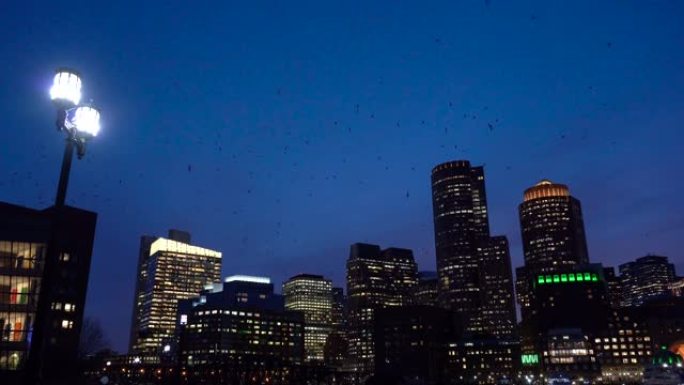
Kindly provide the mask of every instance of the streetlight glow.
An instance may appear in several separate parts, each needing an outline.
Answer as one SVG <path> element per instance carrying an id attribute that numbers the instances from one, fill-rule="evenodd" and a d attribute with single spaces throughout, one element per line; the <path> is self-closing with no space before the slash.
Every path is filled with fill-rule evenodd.
<path id="1" fill-rule="evenodd" d="M 78 105 L 81 98 L 81 87 L 82 85 L 80 77 L 74 72 L 69 70 L 61 69 L 55 75 L 52 86 L 50 90 L 50 95 L 52 100 L 55 101 L 67 102 L 73 105 Z"/>
<path id="2" fill-rule="evenodd" d="M 66 128 L 70 130 L 74 130 L 80 133 L 84 133 L 93 137 L 97 135 L 100 129 L 100 113 L 96 108 L 89 106 L 78 106 L 67 111 L 67 115 L 64 123 Z"/>

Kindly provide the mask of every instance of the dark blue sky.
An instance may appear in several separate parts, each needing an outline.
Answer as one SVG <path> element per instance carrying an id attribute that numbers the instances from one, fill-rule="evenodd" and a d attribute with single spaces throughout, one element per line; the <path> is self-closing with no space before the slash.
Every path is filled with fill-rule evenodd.
<path id="1" fill-rule="evenodd" d="M 515 267 L 522 262 L 517 210 L 524 189 L 544 177 L 567 184 L 583 203 L 591 260 L 615 265 L 650 252 L 669 255 L 683 272 L 681 244 L 684 233 L 682 124 L 684 111 L 684 3 L 678 1 L 520 2 L 490 0 L 453 2 L 284 2 L 252 3 L 167 1 L 54 2 L 4 1 L 0 7 L 0 112 L 3 119 L 3 138 L 0 142 L 0 200 L 42 208 L 53 200 L 64 141 L 53 127 L 54 113 L 47 94 L 54 68 L 65 65 L 81 70 L 86 94 L 102 107 L 103 131 L 89 146 L 85 160 L 74 162 L 67 203 L 99 212 L 99 217 L 86 313 L 100 319 L 118 350 L 127 344 L 139 235 L 164 234 L 171 227 L 190 230 L 196 243 L 224 252 L 224 274 L 241 273 L 271 276 L 277 284 L 298 272 L 322 273 L 343 286 L 349 244 L 359 241 L 413 248 L 421 269 L 435 269 L 429 173 L 434 164 L 455 158 L 485 165 L 492 231 L 509 237 Z"/>

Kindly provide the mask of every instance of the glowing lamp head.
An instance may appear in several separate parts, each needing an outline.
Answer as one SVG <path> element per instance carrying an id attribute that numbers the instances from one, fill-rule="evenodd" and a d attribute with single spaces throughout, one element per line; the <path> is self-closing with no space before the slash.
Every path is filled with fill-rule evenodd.
<path id="1" fill-rule="evenodd" d="M 100 130 L 100 112 L 95 108 L 91 106 L 78 106 L 67 111 L 65 122 L 64 126 L 68 129 L 80 134 L 84 134 L 87 136 L 96 136 Z"/>
<path id="2" fill-rule="evenodd" d="M 59 69 L 55 75 L 50 92 L 51 99 L 57 103 L 62 103 L 75 106 L 80 102 L 81 96 L 81 89 L 82 83 L 78 74 L 74 71 L 66 69 Z"/>

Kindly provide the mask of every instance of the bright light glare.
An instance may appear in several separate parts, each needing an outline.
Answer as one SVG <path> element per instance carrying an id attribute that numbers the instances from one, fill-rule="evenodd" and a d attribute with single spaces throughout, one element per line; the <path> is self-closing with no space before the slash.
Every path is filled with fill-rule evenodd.
<path id="1" fill-rule="evenodd" d="M 81 79 L 75 73 L 67 71 L 58 71 L 54 78 L 53 84 L 50 90 L 50 95 L 52 100 L 64 100 L 76 105 L 80 102 L 81 96 Z"/>
<path id="2" fill-rule="evenodd" d="M 89 106 L 79 106 L 68 111 L 65 123 L 66 129 L 74 129 L 78 131 L 89 135 L 96 136 L 100 130 L 100 114 L 98 110 Z"/>
<path id="3" fill-rule="evenodd" d="M 224 282 L 228 283 L 231 282 L 249 282 L 254 283 L 269 284 L 271 283 L 270 278 L 244 275 L 232 275 L 234 276 L 229 276 L 224 279 Z"/>

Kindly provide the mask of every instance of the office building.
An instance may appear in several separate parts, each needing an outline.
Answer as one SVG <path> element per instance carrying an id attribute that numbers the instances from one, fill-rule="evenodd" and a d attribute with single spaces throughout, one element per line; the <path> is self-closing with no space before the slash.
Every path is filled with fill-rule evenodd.
<path id="1" fill-rule="evenodd" d="M 413 302 L 415 305 L 432 306 L 437 306 L 437 298 L 438 294 L 437 290 L 438 282 L 437 273 L 433 271 L 423 271 L 418 273 L 418 284 Z"/>
<path id="2" fill-rule="evenodd" d="M 170 230 L 169 238 L 142 236 L 141 242 L 134 302 L 133 320 L 131 330 L 130 353 L 139 356 L 143 361 L 153 363 L 158 361 L 165 345 L 175 342 L 175 320 L 178 301 L 195 297 L 204 289 L 205 285 L 220 281 L 222 254 L 217 251 L 190 244 L 190 234 L 176 230 Z"/>
<path id="3" fill-rule="evenodd" d="M 47 381 L 68 381 L 77 375 L 77 355 L 90 267 L 97 215 L 91 212 L 68 206 L 37 210 L 0 202 L 0 383 L 9 385 L 20 383 L 22 375 L 29 375 Z"/>
<path id="4" fill-rule="evenodd" d="M 232 276 L 226 278 L 224 282 L 210 285 L 196 297 L 180 301 L 176 318 L 179 334 L 179 354 L 182 373 L 188 383 L 234 384 L 241 383 L 298 383 L 298 367 L 304 362 L 304 313 L 285 310 L 283 297 L 273 293 L 273 286 L 267 277 Z"/>
<path id="5" fill-rule="evenodd" d="M 506 237 L 499 236 L 486 239 L 478 244 L 477 253 L 480 259 L 480 290 L 482 295 L 481 322 L 482 329 L 481 333 L 492 336 L 498 339 L 511 339 L 516 333 L 517 322 L 516 321 L 515 304 L 509 247 Z"/>
<path id="6" fill-rule="evenodd" d="M 467 384 L 488 385 L 512 383 L 519 367 L 520 347 L 518 341 L 489 338 L 466 338 L 448 343 L 448 352 L 447 371 L 452 382 L 456 384 Z"/>
<path id="7" fill-rule="evenodd" d="M 611 317 L 611 311 L 606 283 L 603 274 L 604 269 L 599 263 L 589 265 L 576 265 L 554 273 L 540 274 L 532 278 L 530 297 L 531 304 L 528 317 L 523 320 L 522 329 L 522 354 L 537 357 L 543 371 L 547 374 L 561 372 L 579 378 L 588 376 L 597 377 L 600 373 L 600 367 L 593 344 L 594 339 L 603 335 L 608 328 Z"/>
<path id="8" fill-rule="evenodd" d="M 553 382 L 554 378 L 565 378 L 569 377 L 571 380 L 592 383 L 601 373 L 600 366 L 592 340 L 585 332 L 580 329 L 574 328 L 568 329 L 552 329 L 547 332 L 543 340 L 541 358 L 542 356 L 542 364 L 547 377 Z"/>
<path id="9" fill-rule="evenodd" d="M 448 351 L 448 342 L 459 340 L 462 331 L 459 318 L 451 311 L 428 306 L 414 305 L 406 307 L 390 307 L 377 310 L 375 316 L 374 338 L 375 342 L 375 373 L 380 376 L 391 374 L 430 384 L 444 383 L 448 377 L 447 369 Z"/>
<path id="10" fill-rule="evenodd" d="M 442 307 L 459 312 L 464 316 L 468 328 L 475 329 L 478 322 L 478 310 L 481 306 L 479 275 L 479 266 L 476 247 L 478 240 L 489 236 L 489 230 L 483 167 L 472 167 L 468 161 L 453 161 L 434 166 L 431 176 L 437 269 L 439 280 L 439 302 Z"/>
<path id="11" fill-rule="evenodd" d="M 304 314 L 304 333 L 305 361 L 324 361 L 324 347 L 328 336 L 332 330 L 332 318 L 333 302 L 332 281 L 319 275 L 305 274 L 299 274 L 287 280 L 283 285 L 283 294 L 285 301 L 285 309 L 292 311 L 298 311 Z"/>
<path id="12" fill-rule="evenodd" d="M 483 167 L 472 167 L 470 162 L 462 160 L 448 162 L 435 166 L 431 174 L 435 240 L 438 280 L 438 302 L 440 306 L 458 312 L 462 315 L 467 331 L 478 334 L 486 333 L 507 335 L 513 328 L 506 326 L 502 333 L 495 325 L 514 325 L 515 316 L 510 303 L 502 298 L 513 297 L 513 284 L 508 247 L 505 237 L 490 237 L 484 173 Z M 486 266 L 488 262 L 493 262 L 492 266 Z"/>
<path id="13" fill-rule="evenodd" d="M 377 309 L 394 306 L 405 306 L 411 304 L 417 284 L 417 267 L 411 250 L 396 248 L 381 250 L 379 246 L 369 244 L 357 243 L 352 245 L 347 263 L 348 327 L 347 334 L 349 345 L 349 354 L 359 377 L 363 377 L 372 373 L 374 366 L 374 344 L 373 340 L 374 314 Z"/>
<path id="14" fill-rule="evenodd" d="M 613 383 L 620 384 L 641 382 L 645 368 L 651 363 L 653 351 L 657 350 L 649 330 L 648 320 L 644 312 L 636 308 L 628 307 L 626 308 L 613 308 L 611 312 L 607 329 L 594 337 L 594 347 L 598 362 L 601 366 L 601 374 L 604 383 Z"/>
<path id="15" fill-rule="evenodd" d="M 531 288 L 527 285 L 536 275 L 565 269 L 577 264 L 585 264 L 589 262 L 588 253 L 580 201 L 570 195 L 567 185 L 557 184 L 547 180 L 543 180 L 525 191 L 523 201 L 519 207 L 519 214 L 525 263 L 523 267 L 516 270 L 518 281 L 516 285 L 518 299 L 524 318 L 529 304 L 528 293 Z"/>
<path id="16" fill-rule="evenodd" d="M 621 287 L 622 289 L 622 306 L 638 306 L 649 300 L 670 294 L 669 286 L 674 282 L 676 277 L 674 265 L 668 261 L 668 257 L 662 256 L 649 255 L 637 259 L 619 266 Z"/>

